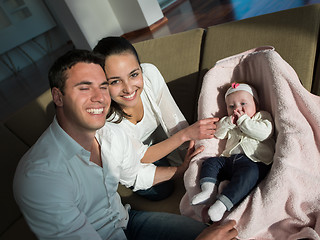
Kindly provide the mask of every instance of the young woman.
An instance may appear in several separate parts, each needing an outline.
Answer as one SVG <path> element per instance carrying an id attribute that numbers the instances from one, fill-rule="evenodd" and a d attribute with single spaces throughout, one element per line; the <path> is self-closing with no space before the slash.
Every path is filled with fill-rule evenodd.
<path id="1" fill-rule="evenodd" d="M 140 162 L 148 164 L 153 163 L 158 166 L 170 166 L 166 156 L 178 148 L 182 149 L 183 144 L 191 140 L 196 140 L 210 138 L 214 137 L 216 118 L 211 118 L 200 120 L 190 126 L 189 125 L 173 99 L 163 78 L 159 71 L 154 65 L 147 63 L 141 64 L 137 52 L 130 42 L 121 37 L 108 37 L 100 40 L 94 50 L 94 52 L 102 54 L 105 59 L 105 70 L 109 86 L 109 90 L 112 100 L 110 113 L 107 117 L 109 124 L 119 124 L 128 134 L 137 148 L 137 151 L 144 152 L 144 156 Z M 138 193 L 150 199 L 157 200 L 167 197 L 173 191 L 172 184 L 167 182 L 145 191 L 139 191 Z M 166 167 L 158 167 L 156 171 L 169 171 Z M 181 160 L 175 162 L 181 164 Z"/>

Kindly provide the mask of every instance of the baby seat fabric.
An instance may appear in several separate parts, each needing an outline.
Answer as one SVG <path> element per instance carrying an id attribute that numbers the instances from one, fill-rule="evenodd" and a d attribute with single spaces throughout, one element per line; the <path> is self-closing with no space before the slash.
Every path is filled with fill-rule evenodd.
<path id="1" fill-rule="evenodd" d="M 271 170 L 264 180 L 237 206 L 232 209 L 230 213 L 226 213 L 222 222 L 232 218 L 237 221 L 236 227 L 239 233 L 239 239 L 320 239 L 320 97 L 309 93 L 301 84 L 297 75 L 290 65 L 271 47 L 260 47 L 218 61 L 214 67 L 208 71 L 204 78 L 198 104 L 198 119 L 216 116 L 220 118 L 227 114 L 224 99 L 224 94 L 231 82 L 245 82 L 255 87 L 258 93 L 260 102 L 260 109 L 268 111 L 272 114 L 275 124 L 275 133 L 276 147 Z M 212 139 L 197 141 L 196 146 L 205 145 L 205 150 L 193 158 L 184 177 L 186 192 L 180 203 L 180 213 L 201 221 L 204 205 L 194 206 L 189 205 L 191 198 L 200 191 L 199 184 L 199 170 L 204 159 L 222 154 L 225 144 L 225 140 Z"/>

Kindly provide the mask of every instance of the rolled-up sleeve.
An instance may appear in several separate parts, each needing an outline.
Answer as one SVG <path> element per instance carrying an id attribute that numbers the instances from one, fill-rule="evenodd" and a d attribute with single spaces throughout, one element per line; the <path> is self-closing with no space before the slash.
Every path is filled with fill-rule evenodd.
<path id="1" fill-rule="evenodd" d="M 135 182 L 133 191 L 141 190 L 150 188 L 151 187 L 152 187 L 156 170 L 156 166 L 153 164 L 140 164 L 142 165 L 137 175 L 136 182 Z"/>
<path id="2" fill-rule="evenodd" d="M 101 145 L 101 152 L 103 163 L 107 165 L 109 169 L 121 184 L 127 187 L 133 187 L 134 191 L 148 189 L 153 185 L 156 167 L 154 164 L 144 164 L 140 162 L 148 148 L 148 146 L 129 136 L 119 125 L 112 123 L 106 123 L 104 127 L 98 131 L 96 136 Z"/>

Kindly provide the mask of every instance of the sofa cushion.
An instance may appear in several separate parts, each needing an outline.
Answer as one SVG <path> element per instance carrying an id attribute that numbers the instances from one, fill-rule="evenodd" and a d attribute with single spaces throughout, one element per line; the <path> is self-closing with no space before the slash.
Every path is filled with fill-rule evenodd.
<path id="1" fill-rule="evenodd" d="M 168 85 L 171 92 L 177 104 L 190 124 L 192 121 L 193 123 L 196 98 L 197 96 L 194 90 L 198 88 L 198 75 L 200 59 L 200 54 L 203 34 L 204 30 L 199 28 L 200 29 L 196 29 L 159 38 L 136 43 L 134 45 L 139 55 L 141 62 L 153 63 L 160 71 Z"/>
<path id="2" fill-rule="evenodd" d="M 5 126 L 9 129 L 25 143 L 29 146 L 32 146 L 40 136 L 53 120 L 54 112 L 54 106 L 52 101 L 51 92 L 52 91 L 48 90 L 45 92 L 36 99 L 17 112 L 4 122 Z"/>
<path id="3" fill-rule="evenodd" d="M 320 14 L 320 4 L 307 6 L 264 15 L 243 20 L 219 25 L 208 28 L 205 44 L 202 64 L 201 69 L 209 70 L 218 60 L 256 47 L 268 45 L 274 46 L 276 50 L 282 57 L 286 61 L 294 68 L 305 88 L 310 91 L 311 89 L 315 60 L 319 32 Z"/>
<path id="4" fill-rule="evenodd" d="M 0 136 L 1 142 L 0 146 L 1 158 L 1 170 L 0 175 L 1 191 L 0 195 L 1 201 L 0 207 L 1 205 L 0 232 L 1 234 L 14 222 L 22 216 L 14 200 L 12 188 L 13 179 L 16 167 L 20 159 L 23 155 L 28 149 L 28 146 L 23 143 L 6 128 L 0 123 Z"/>

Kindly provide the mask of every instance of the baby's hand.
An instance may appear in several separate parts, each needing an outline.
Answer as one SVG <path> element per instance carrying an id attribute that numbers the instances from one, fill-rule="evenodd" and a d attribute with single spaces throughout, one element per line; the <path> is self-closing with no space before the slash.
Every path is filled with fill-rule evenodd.
<path id="1" fill-rule="evenodd" d="M 234 115 L 235 115 L 239 118 L 241 116 L 245 114 L 245 112 L 243 110 L 239 109 L 235 110 L 234 111 Z"/>
<path id="2" fill-rule="evenodd" d="M 237 121 L 239 118 L 240 117 L 246 113 L 244 111 L 240 109 L 236 109 L 235 111 L 234 109 L 234 114 L 232 116 L 232 122 L 236 125 L 237 125 Z"/>
<path id="3" fill-rule="evenodd" d="M 238 116 L 236 114 L 232 114 L 234 115 L 231 115 L 231 121 L 233 124 L 237 125 Z"/>

